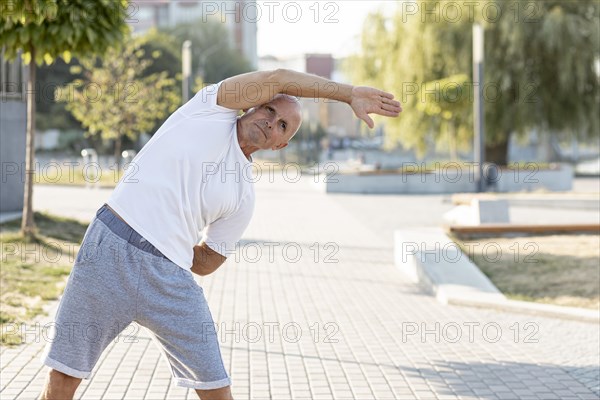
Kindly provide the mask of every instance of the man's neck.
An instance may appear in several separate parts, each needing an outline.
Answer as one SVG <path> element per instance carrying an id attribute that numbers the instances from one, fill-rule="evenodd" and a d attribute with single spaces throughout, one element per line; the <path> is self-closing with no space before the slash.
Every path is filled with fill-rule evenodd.
<path id="1" fill-rule="evenodd" d="M 251 162 L 253 161 L 251 155 L 253 153 L 258 150 L 259 150 L 259 148 L 255 146 L 247 144 L 245 139 L 241 133 L 240 125 L 241 125 L 240 119 L 238 118 L 236 125 L 236 132 L 238 143 L 243 153 L 247 159 Z"/>

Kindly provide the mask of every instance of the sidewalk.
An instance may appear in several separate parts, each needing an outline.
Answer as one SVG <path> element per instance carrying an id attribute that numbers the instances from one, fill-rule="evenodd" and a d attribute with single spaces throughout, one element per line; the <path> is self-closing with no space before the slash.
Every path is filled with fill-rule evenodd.
<path id="1" fill-rule="evenodd" d="M 238 399 L 599 399 L 600 390 L 600 327 L 592 324 L 457 306 L 444 306 L 407 281 L 393 265 L 392 232 L 396 227 L 440 223 L 438 217 L 453 206 L 438 196 L 371 196 L 323 195 L 313 190 L 309 182 L 258 182 L 255 216 L 243 239 L 238 262 L 232 257 L 214 275 L 198 280 L 207 297 L 220 334 L 222 355 L 233 380 L 233 395 Z M 168 366 L 143 330 L 133 324 L 102 356 L 90 381 L 83 381 L 75 397 L 85 399 L 197 399 L 195 392 L 172 385 Z M 40 392 L 47 369 L 37 360 L 45 343 L 33 328 L 28 336 L 29 343 L 14 349 L 1 348 L 0 399 L 34 399 Z M 92 196 L 82 189 L 69 191 L 62 199 L 77 202 L 80 216 L 91 214 L 110 192 Z M 34 199 L 37 209 L 52 201 L 46 197 Z M 48 196 L 48 191 L 36 190 L 36 196 Z"/>

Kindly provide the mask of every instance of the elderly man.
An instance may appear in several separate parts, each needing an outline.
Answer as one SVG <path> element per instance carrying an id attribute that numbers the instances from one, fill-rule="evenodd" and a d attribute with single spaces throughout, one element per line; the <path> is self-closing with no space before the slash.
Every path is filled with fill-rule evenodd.
<path id="1" fill-rule="evenodd" d="M 340 84 L 315 76 L 286 70 L 241 74 L 205 88 L 170 116 L 135 158 L 109 199 L 97 212 L 86 232 L 56 315 L 54 340 L 48 344 L 42 357 L 43 363 L 51 368 L 41 399 L 71 399 L 82 379 L 88 379 L 103 350 L 133 321 L 146 328 L 165 356 L 177 385 L 195 389 L 201 399 L 231 399 L 230 378 L 223 364 L 211 314 L 201 287 L 194 281 L 193 273 L 203 276 L 213 272 L 222 265 L 250 222 L 254 206 L 254 184 L 241 173 L 252 163 L 252 153 L 258 150 L 277 150 L 285 148 L 301 125 L 301 106 L 295 97 L 327 98 L 348 103 L 356 115 L 373 128 L 371 113 L 392 117 L 400 115 L 401 107 L 391 94 L 372 88 Z"/>

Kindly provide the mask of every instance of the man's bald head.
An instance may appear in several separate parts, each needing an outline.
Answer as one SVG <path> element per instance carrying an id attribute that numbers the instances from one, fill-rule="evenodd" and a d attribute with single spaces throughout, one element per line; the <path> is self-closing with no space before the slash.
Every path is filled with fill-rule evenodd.
<path id="1" fill-rule="evenodd" d="M 238 138 L 242 149 L 246 149 L 245 153 L 251 154 L 254 151 L 264 149 L 278 150 L 286 147 L 288 143 L 298 130 L 302 121 L 302 111 L 300 103 L 297 98 L 286 94 L 277 94 L 268 102 L 250 109 L 242 116 L 238 120 Z"/>
<path id="2" fill-rule="evenodd" d="M 290 117 L 291 120 L 297 120 L 297 125 L 296 123 L 292 124 L 295 125 L 294 134 L 297 132 L 302 122 L 302 108 L 299 100 L 297 97 L 285 94 L 276 94 L 273 98 L 268 104 L 275 104 L 284 105 L 283 108 L 289 110 L 291 105 L 292 110 L 292 114 L 295 114 L 298 118 Z"/>
<path id="3" fill-rule="evenodd" d="M 271 101 L 277 100 L 278 99 L 282 99 L 289 102 L 294 103 L 296 103 L 300 108 L 301 106 L 299 99 L 297 97 L 286 94 L 281 93 L 276 95 L 275 95 Z"/>

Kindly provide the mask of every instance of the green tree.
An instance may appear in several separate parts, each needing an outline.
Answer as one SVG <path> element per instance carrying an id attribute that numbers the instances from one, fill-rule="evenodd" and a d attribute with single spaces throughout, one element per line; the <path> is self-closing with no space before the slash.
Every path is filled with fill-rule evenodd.
<path id="1" fill-rule="evenodd" d="M 43 131 L 49 129 L 72 130 L 81 130 L 81 124 L 76 120 L 72 116 L 65 108 L 65 104 L 61 103 L 55 101 L 54 88 L 64 85 L 73 80 L 81 78 L 81 76 L 73 75 L 70 70 L 73 65 L 80 65 L 78 59 L 73 57 L 68 64 L 61 58 L 56 59 L 51 65 L 42 65 L 37 68 L 36 77 L 36 82 L 40 90 L 36 106 L 36 129 Z"/>
<path id="2" fill-rule="evenodd" d="M 66 109 L 87 129 L 86 135 L 100 135 L 102 140 L 114 140 L 114 158 L 118 169 L 120 165 L 122 141 L 124 136 L 135 142 L 141 133 L 148 132 L 155 127 L 157 121 L 164 119 L 182 103 L 176 79 L 169 77 L 167 70 L 146 75 L 147 71 L 153 63 L 152 59 L 145 57 L 143 46 L 146 41 L 129 39 L 122 49 L 110 49 L 101 60 L 91 60 L 84 62 L 84 79 L 78 80 L 56 91 L 62 95 L 59 100 L 67 103 Z M 161 51 L 154 51 L 152 57 L 160 60 Z"/>
<path id="3" fill-rule="evenodd" d="M 505 164 L 510 133 L 523 133 L 533 127 L 547 135 L 562 131 L 578 138 L 598 137 L 600 126 L 598 107 L 600 100 L 600 81 L 596 63 L 600 61 L 600 2 L 587 0 L 572 1 L 566 0 L 554 1 L 536 0 L 532 1 L 519 1 L 519 12 L 507 2 L 495 1 L 504 16 L 495 23 L 485 23 L 486 47 L 486 83 L 491 82 L 499 88 L 502 96 L 497 99 L 487 98 L 485 109 L 486 127 L 486 159 L 499 164 Z"/>
<path id="4" fill-rule="evenodd" d="M 36 65 L 51 64 L 55 58 L 60 56 L 68 63 L 72 56 L 86 56 L 92 54 L 101 54 L 112 45 L 119 43 L 128 29 L 125 22 L 127 2 L 123 0 L 100 0 L 92 2 L 85 0 L 24 0 L 20 1 L 0 0 L 0 46 L 4 48 L 7 59 L 14 59 L 21 50 L 24 63 L 29 65 L 29 73 L 27 87 L 27 93 L 35 93 L 36 83 Z M 24 202 L 21 232 L 27 239 L 33 239 L 35 235 L 32 204 L 33 185 L 32 174 L 26 172 Z M 27 100 L 27 128 L 26 165 L 28 171 L 33 171 L 34 163 L 34 146 L 36 103 L 34 95 L 28 95 Z"/>
<path id="5" fill-rule="evenodd" d="M 446 145 L 448 137 L 440 128 L 441 120 L 431 117 L 432 105 L 447 102 L 439 96 L 445 92 L 444 88 L 437 89 L 432 93 L 425 90 L 428 82 L 434 85 L 436 81 L 455 75 L 470 73 L 469 65 L 470 49 L 463 44 L 470 40 L 469 24 L 463 21 L 456 23 L 450 23 L 440 18 L 436 21 L 433 17 L 424 24 L 418 16 L 406 17 L 399 11 L 389 18 L 382 12 L 377 12 L 368 16 L 363 28 L 360 54 L 348 58 L 344 64 L 355 82 L 382 88 L 402 96 L 398 99 L 403 103 L 403 112 L 399 118 L 386 121 L 386 147 L 392 147 L 400 143 L 403 147 L 416 150 L 421 155 L 433 144 Z M 456 110 L 455 115 L 465 120 L 469 110 Z M 424 4 L 418 4 L 419 10 Z"/>
<path id="6" fill-rule="evenodd" d="M 141 75 L 146 76 L 166 71 L 169 78 L 181 80 L 181 51 L 180 44 L 176 37 L 166 32 L 157 30 L 153 28 L 139 38 L 140 47 L 144 50 L 143 58 L 153 60 Z"/>
<path id="7" fill-rule="evenodd" d="M 140 47 L 143 51 L 142 58 L 151 61 L 146 69 L 141 72 L 140 77 L 146 77 L 158 73 L 166 72 L 166 77 L 175 81 L 180 89 L 182 76 L 181 73 L 181 52 L 175 37 L 165 32 L 154 29 L 152 29 L 139 38 Z M 163 116 L 152 119 L 154 123 L 152 127 L 146 130 L 147 133 L 153 133 L 162 125 L 169 115 L 160 113 Z M 181 101 L 179 95 L 177 102 Z"/>
<path id="8" fill-rule="evenodd" d="M 468 75 L 462 74 L 424 83 L 425 92 L 432 94 L 417 104 L 417 110 L 428 118 L 433 132 L 439 133 L 436 149 L 448 148 L 451 160 L 458 160 L 458 150 L 468 150 L 468 140 L 472 137 L 472 122 L 468 117 L 470 104 L 465 94 L 470 90 Z"/>
<path id="9" fill-rule="evenodd" d="M 196 22 L 181 24 L 165 31 L 176 38 L 176 48 L 180 51 L 185 40 L 192 40 L 192 71 L 196 77 L 207 83 L 215 83 L 232 76 L 251 71 L 252 67 L 246 58 L 237 50 L 231 47 L 229 43 L 229 34 L 226 28 L 217 21 L 210 18 Z"/>
<path id="10" fill-rule="evenodd" d="M 580 137 L 598 135 L 599 121 L 597 110 L 599 98 L 599 80 L 596 64 L 599 59 L 599 5 L 597 1 L 541 0 L 522 0 L 511 2 L 492 0 L 477 3 L 476 9 L 469 9 L 466 3 L 454 2 L 454 6 L 461 7 L 459 17 L 441 1 L 419 0 L 411 10 L 406 5 L 388 19 L 381 13 L 370 16 L 363 29 L 362 52 L 349 60 L 348 69 L 357 81 L 383 87 L 401 95 L 404 110 L 401 117 L 386 124 L 391 141 L 422 152 L 434 142 L 443 142 L 445 134 L 428 111 L 427 105 L 447 102 L 448 91 L 426 91 L 426 83 L 449 79 L 456 75 L 472 76 L 472 25 L 474 21 L 481 22 L 485 29 L 485 74 L 486 160 L 506 165 L 510 134 L 522 134 L 535 127 L 546 133 L 566 131 Z M 464 133 L 472 130 L 472 82 L 464 91 L 462 96 L 468 96 L 470 105 L 455 110 L 454 125 Z M 462 133 L 460 140 L 468 142 L 470 138 Z M 428 14 L 422 10 L 437 10 Z M 460 82 L 450 82 L 454 88 Z"/>
<path id="11" fill-rule="evenodd" d="M 81 73 L 73 74 L 72 70 L 81 70 L 73 67 L 82 66 L 77 58 L 73 57 L 68 64 L 59 58 L 52 65 L 43 65 L 37 70 L 37 81 L 42 89 L 42 95 L 38 98 L 36 124 L 40 130 L 50 129 L 73 130 L 83 130 L 81 123 L 73 117 L 71 113 L 65 109 L 67 103 L 56 101 L 52 87 L 63 86 L 75 80 L 84 78 Z M 154 61 L 142 73 L 143 77 L 166 70 L 169 78 L 181 80 L 181 56 L 177 48 L 176 38 L 167 34 L 153 29 L 140 37 L 141 47 L 144 51 L 144 58 Z M 155 131 L 165 120 L 161 119 L 157 121 L 155 126 L 149 132 Z"/>

